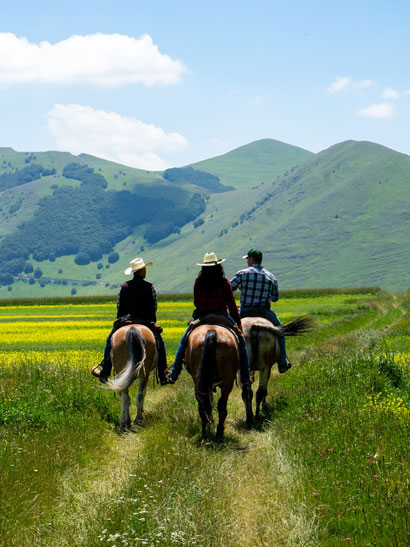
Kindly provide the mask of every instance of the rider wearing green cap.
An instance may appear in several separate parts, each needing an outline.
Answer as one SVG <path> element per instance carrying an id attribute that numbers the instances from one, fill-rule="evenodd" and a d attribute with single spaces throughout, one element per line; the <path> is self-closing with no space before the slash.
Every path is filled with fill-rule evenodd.
<path id="1" fill-rule="evenodd" d="M 279 298 L 278 282 L 275 276 L 270 272 L 262 267 L 262 253 L 259 249 L 251 248 L 243 258 L 247 259 L 248 267 L 237 272 L 233 277 L 230 282 L 232 290 L 241 289 L 240 304 L 240 314 L 241 318 L 249 316 L 261 316 L 266 318 L 272 322 L 275 326 L 280 326 L 281 322 L 273 310 L 270 309 L 271 302 L 276 302 Z M 284 373 L 292 366 L 286 355 L 285 337 L 279 337 L 280 357 L 278 364 L 279 373 Z"/>

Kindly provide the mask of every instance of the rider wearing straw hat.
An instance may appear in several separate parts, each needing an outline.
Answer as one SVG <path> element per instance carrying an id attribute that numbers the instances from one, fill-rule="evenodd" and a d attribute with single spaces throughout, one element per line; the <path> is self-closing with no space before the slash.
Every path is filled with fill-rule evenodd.
<path id="1" fill-rule="evenodd" d="M 130 262 L 130 266 L 124 271 L 125 275 L 133 274 L 133 279 L 122 284 L 118 297 L 117 304 L 117 318 L 138 319 L 156 323 L 157 297 L 155 289 L 153 285 L 145 280 L 146 272 L 146 268 L 152 265 L 152 262 L 145 263 L 142 258 L 135 258 Z M 110 355 L 111 349 L 111 337 L 116 328 L 113 328 L 107 339 L 105 348 L 103 361 L 92 369 L 92 374 L 100 379 L 101 382 L 105 383 L 111 374 L 112 364 Z M 166 357 L 164 343 L 160 335 L 157 333 L 159 344 L 158 375 L 162 386 L 166 383 L 165 375 L 166 361 Z M 98 370 L 99 365 L 103 368 Z"/>
<path id="2" fill-rule="evenodd" d="M 195 264 L 202 267 L 194 283 L 194 301 L 195 309 L 193 313 L 193 319 L 198 319 L 209 314 L 227 316 L 241 328 L 241 321 L 229 281 L 225 278 L 224 271 L 221 265 L 226 259 L 218 259 L 214 252 L 205 253 L 202 263 Z M 182 369 L 182 365 L 188 340 L 188 334 L 192 328 L 188 327 L 180 342 L 171 371 L 167 374 L 169 383 L 175 383 Z M 247 387 L 250 383 L 249 378 L 249 367 L 246 343 L 243 337 L 239 337 L 240 351 L 240 367 L 242 384 Z"/>

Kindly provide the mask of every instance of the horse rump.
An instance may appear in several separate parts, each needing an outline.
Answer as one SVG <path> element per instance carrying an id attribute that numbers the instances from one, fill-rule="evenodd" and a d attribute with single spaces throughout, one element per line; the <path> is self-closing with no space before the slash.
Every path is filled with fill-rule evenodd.
<path id="1" fill-rule="evenodd" d="M 142 366 L 143 366 L 146 356 L 145 341 L 139 329 L 131 325 L 127 330 L 125 338 L 128 348 L 128 360 L 124 368 L 113 380 L 109 380 L 108 384 L 110 388 L 119 393 L 127 389 L 138 375 Z"/>

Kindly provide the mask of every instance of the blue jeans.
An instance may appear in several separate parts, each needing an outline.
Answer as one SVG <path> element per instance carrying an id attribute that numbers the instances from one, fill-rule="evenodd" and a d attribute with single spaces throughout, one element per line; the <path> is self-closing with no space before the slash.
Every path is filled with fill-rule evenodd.
<path id="1" fill-rule="evenodd" d="M 191 330 L 189 325 L 182 337 L 178 346 L 175 358 L 170 374 L 171 378 L 175 381 L 178 377 L 181 371 L 188 341 L 188 334 Z M 247 348 L 245 339 L 242 337 L 238 337 L 240 354 L 240 360 L 241 382 L 246 383 L 250 381 L 249 374 L 249 366 Z M 213 315 L 219 315 L 230 318 L 234 323 L 234 321 L 228 314 L 220 313 L 213 313 Z"/>
<path id="2" fill-rule="evenodd" d="M 253 315 L 256 311 L 262 317 L 264 317 L 273 323 L 274 326 L 281 326 L 280 320 L 277 316 L 274 311 L 262 306 L 255 308 L 245 306 L 241 306 L 240 311 L 241 317 L 247 317 L 247 312 L 251 312 Z M 280 358 L 278 364 L 281 366 L 287 362 L 286 347 L 285 336 L 279 336 L 278 341 L 280 349 Z"/>

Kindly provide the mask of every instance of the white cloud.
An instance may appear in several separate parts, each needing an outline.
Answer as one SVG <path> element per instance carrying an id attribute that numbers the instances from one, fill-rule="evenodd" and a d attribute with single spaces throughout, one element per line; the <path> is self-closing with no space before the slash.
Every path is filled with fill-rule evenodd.
<path id="1" fill-rule="evenodd" d="M 371 105 L 358 111 L 358 115 L 360 116 L 374 118 L 379 119 L 388 118 L 392 117 L 394 113 L 394 108 L 392 104 L 386 103 L 379 104 Z"/>
<path id="2" fill-rule="evenodd" d="M 361 80 L 355 83 L 350 77 L 340 77 L 333 80 L 329 85 L 326 91 L 330 93 L 334 93 L 345 90 L 350 89 L 360 89 L 368 87 L 374 84 L 374 81 L 370 79 L 365 80 Z"/>
<path id="3" fill-rule="evenodd" d="M 48 129 L 56 140 L 58 148 L 75 154 L 88 153 L 109 160 L 135 167 L 150 170 L 162 170 L 170 166 L 161 158 L 162 154 L 179 151 L 185 148 L 188 144 L 187 140 L 181 135 L 177 133 L 167 133 L 160 128 L 133 118 L 122 116 L 117 113 L 100 110 L 96 110 L 91 107 L 74 104 L 67 105 L 57 104 L 48 112 Z"/>
<path id="4" fill-rule="evenodd" d="M 347 88 L 351 82 L 351 78 L 349 77 L 339 77 L 332 81 L 329 85 L 327 89 L 327 92 L 332 93 L 338 92 L 343 90 Z"/>
<path id="5" fill-rule="evenodd" d="M 74 35 L 53 45 L 48 42 L 31 43 L 25 38 L 20 38 L 11 33 L 0 33 L 0 84 L 21 84 L 31 82 L 58 84 L 72 84 L 85 83 L 103 86 L 114 86 L 133 83 L 142 83 L 148 86 L 156 84 L 173 84 L 179 82 L 182 74 L 188 70 L 181 61 L 171 59 L 167 54 L 161 54 L 149 35 L 144 35 L 137 39 L 125 35 L 111 34 Z"/>
<path id="6" fill-rule="evenodd" d="M 386 87 L 383 91 L 382 94 L 382 98 L 387 99 L 397 99 L 401 96 L 400 95 L 397 91 L 390 87 Z"/>
<path id="7" fill-rule="evenodd" d="M 354 87 L 359 89 L 368 87 L 374 84 L 373 80 L 369 79 L 365 80 L 362 80 L 355 84 Z"/>

